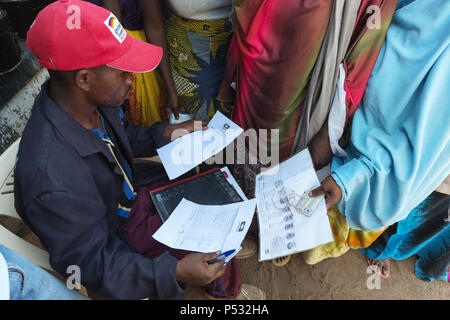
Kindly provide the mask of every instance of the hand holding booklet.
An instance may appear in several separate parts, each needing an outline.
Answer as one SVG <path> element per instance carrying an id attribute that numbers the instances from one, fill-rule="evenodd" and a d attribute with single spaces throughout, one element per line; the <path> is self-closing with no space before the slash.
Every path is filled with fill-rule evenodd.
<path id="1" fill-rule="evenodd" d="M 157 150 L 159 156 L 168 176 L 171 180 L 176 178 L 187 172 L 206 160 L 220 152 L 242 133 L 243 129 L 238 126 L 233 122 L 221 113 L 218 110 L 208 124 L 208 130 L 195 131 L 185 135 L 158 149 Z"/>
<path id="2" fill-rule="evenodd" d="M 225 261 L 228 262 L 239 250 L 252 221 L 256 206 L 256 199 L 223 205 L 200 205 L 187 200 L 183 199 L 175 209 L 166 221 L 157 231 L 153 236 L 154 239 L 172 248 L 196 252 L 200 252 L 204 253 L 220 251 L 224 252 L 235 250 L 233 255 L 228 256 Z"/>
<path id="3" fill-rule="evenodd" d="M 324 196 L 312 198 L 308 195 L 309 191 L 320 186 L 308 148 L 281 163 L 256 176 L 256 182 L 255 193 L 257 201 L 259 229 L 260 233 L 260 261 L 268 260 L 311 249 L 334 240 L 327 213 Z"/>

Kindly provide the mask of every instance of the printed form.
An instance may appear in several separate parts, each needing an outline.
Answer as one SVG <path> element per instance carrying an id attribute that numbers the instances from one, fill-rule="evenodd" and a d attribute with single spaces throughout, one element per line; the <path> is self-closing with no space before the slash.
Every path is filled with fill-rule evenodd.
<path id="1" fill-rule="evenodd" d="M 187 200 L 183 199 L 163 225 L 157 231 L 153 236 L 154 239 L 172 248 L 196 252 L 201 252 L 205 253 L 214 252 L 219 250 L 223 252 L 235 249 L 236 253 L 240 250 L 241 244 L 250 226 L 255 211 L 256 203 L 255 199 L 224 205 L 200 205 Z"/>
<path id="2" fill-rule="evenodd" d="M 308 192 L 320 185 L 308 149 L 306 149 L 276 166 L 267 170 L 256 176 L 255 194 L 257 202 L 257 207 L 260 236 L 260 261 L 268 260 L 311 249 L 334 240 L 329 222 L 324 198 L 309 198 Z"/>
<path id="3" fill-rule="evenodd" d="M 242 133 L 244 130 L 237 125 L 221 113 L 218 110 L 208 124 L 208 129 L 200 131 L 195 131 L 185 135 L 175 140 L 161 148 L 157 149 L 158 154 L 169 178 L 174 179 L 194 168 L 201 163 L 220 152 Z"/>

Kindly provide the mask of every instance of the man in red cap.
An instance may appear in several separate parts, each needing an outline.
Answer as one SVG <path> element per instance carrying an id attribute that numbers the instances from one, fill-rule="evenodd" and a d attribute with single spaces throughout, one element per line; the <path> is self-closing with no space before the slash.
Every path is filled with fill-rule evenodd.
<path id="1" fill-rule="evenodd" d="M 127 239 L 133 231 L 124 228 L 133 215 L 139 196 L 136 187 L 155 182 L 163 176 L 161 166 L 139 167 L 134 162 L 134 158 L 156 155 L 156 148 L 169 142 L 173 132 L 180 128 L 188 132 L 194 131 L 194 121 L 173 125 L 157 123 L 151 127 L 134 127 L 128 123 L 120 107 L 128 96 L 134 73 L 150 71 L 157 67 L 162 55 L 162 49 L 129 36 L 114 15 L 101 7 L 80 0 L 61 0 L 51 4 L 40 12 L 27 34 L 27 46 L 37 57 L 40 64 L 49 70 L 51 80 L 44 84 L 34 104 L 31 116 L 21 139 L 15 173 L 15 205 L 19 214 L 38 236 L 50 255 L 50 264 L 65 277 L 69 266 L 79 266 L 81 283 L 98 296 L 123 299 L 156 298 L 167 299 L 184 297 L 185 283 L 205 285 L 208 293 L 219 298 L 233 298 L 241 294 L 242 285 L 237 264 L 233 259 L 225 268 L 223 261 L 212 264 L 206 262 L 216 257 L 217 253 L 204 254 L 172 251 L 155 242 L 158 247 L 150 257 L 133 250 Z M 147 215 L 144 228 L 158 226 L 154 216 Z"/>

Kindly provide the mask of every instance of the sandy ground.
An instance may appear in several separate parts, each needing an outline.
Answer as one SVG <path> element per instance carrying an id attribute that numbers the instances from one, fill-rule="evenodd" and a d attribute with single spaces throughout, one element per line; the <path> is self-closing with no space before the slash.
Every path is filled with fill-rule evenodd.
<path id="1" fill-rule="evenodd" d="M 282 267 L 276 267 L 269 261 L 259 263 L 257 254 L 247 259 L 238 260 L 243 281 L 259 287 L 265 291 L 267 300 L 321 300 L 340 299 L 344 300 L 377 299 L 414 299 L 437 300 L 450 300 L 450 286 L 449 282 L 440 281 L 426 282 L 414 276 L 414 264 L 416 257 L 400 261 L 392 261 L 391 266 L 391 276 L 387 279 L 380 279 L 378 290 L 376 280 L 367 272 L 367 265 L 364 257 L 359 250 L 351 250 L 337 258 L 330 258 L 312 266 L 306 264 L 301 254 L 293 255 L 289 263 Z M 34 244 L 41 245 L 35 235 L 21 222 L 5 216 L 0 216 L 0 223 L 18 235 Z M 202 287 L 189 286 L 185 298 L 192 300 L 203 300 Z M 374 289 L 369 289 L 367 282 Z"/>
<path id="2" fill-rule="evenodd" d="M 344 300 L 391 299 L 397 300 L 401 299 L 450 300 L 450 283 L 442 281 L 425 282 L 414 275 L 414 268 L 415 256 L 405 260 L 391 262 L 391 274 L 388 279 L 380 279 L 379 290 L 375 287 L 376 283 L 374 277 L 367 273 L 367 264 L 363 255 L 359 250 L 351 250 L 339 257 L 327 259 L 313 266 L 306 265 L 301 254 L 293 255 L 288 264 L 282 267 L 275 267 L 270 261 L 258 262 L 257 255 L 239 261 L 243 282 L 258 286 L 266 292 L 266 299 L 275 300 L 323 300 L 340 299 Z M 186 294 L 186 299 L 199 299 L 201 287 L 189 287 Z M 376 288 L 368 289 L 368 281 L 370 287 Z"/>

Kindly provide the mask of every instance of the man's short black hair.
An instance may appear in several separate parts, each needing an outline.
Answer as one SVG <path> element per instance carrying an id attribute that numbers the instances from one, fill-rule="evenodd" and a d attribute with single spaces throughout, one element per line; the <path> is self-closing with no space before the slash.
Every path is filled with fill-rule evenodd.
<path id="1" fill-rule="evenodd" d="M 68 84 L 69 79 L 75 75 L 78 71 L 82 70 L 84 69 L 70 70 L 66 71 L 54 70 L 48 69 L 49 75 L 50 75 L 50 79 L 64 85 Z M 107 69 L 105 65 L 95 66 L 97 67 L 88 68 L 92 70 L 97 74 L 102 74 Z"/>

